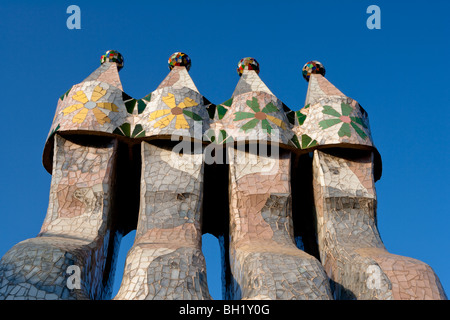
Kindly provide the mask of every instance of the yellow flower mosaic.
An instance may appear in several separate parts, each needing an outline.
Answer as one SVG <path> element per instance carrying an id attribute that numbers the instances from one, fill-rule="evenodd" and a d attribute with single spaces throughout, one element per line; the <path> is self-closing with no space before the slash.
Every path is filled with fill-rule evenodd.
<path id="1" fill-rule="evenodd" d="M 154 128 L 162 128 L 167 127 L 176 117 L 175 128 L 178 129 L 189 129 L 189 125 L 184 115 L 186 115 L 196 120 L 196 116 L 199 117 L 199 116 L 191 112 L 182 109 L 195 106 L 199 104 L 194 100 L 187 97 L 184 98 L 184 101 L 176 105 L 175 96 L 169 92 L 167 96 L 162 97 L 162 101 L 170 108 L 168 109 L 163 109 L 152 112 L 149 116 L 149 121 L 152 121 L 161 118 L 154 124 Z"/>
<path id="2" fill-rule="evenodd" d="M 97 85 L 94 89 L 90 101 L 87 97 L 85 93 L 81 90 L 77 91 L 72 97 L 75 101 L 81 102 L 78 104 L 74 104 L 62 110 L 65 116 L 78 110 L 81 110 L 73 117 L 72 122 L 80 124 L 84 122 L 90 109 L 95 117 L 98 123 L 102 125 L 106 122 L 110 123 L 111 121 L 107 114 L 106 114 L 100 109 L 105 109 L 114 112 L 118 112 L 119 110 L 117 106 L 113 103 L 109 102 L 96 102 L 106 94 L 107 90 Z"/>

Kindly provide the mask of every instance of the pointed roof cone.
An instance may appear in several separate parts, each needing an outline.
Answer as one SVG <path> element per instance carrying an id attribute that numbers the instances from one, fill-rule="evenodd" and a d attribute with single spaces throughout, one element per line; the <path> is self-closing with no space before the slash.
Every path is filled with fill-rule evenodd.
<path id="1" fill-rule="evenodd" d="M 348 97 L 344 94 L 325 78 L 325 69 L 321 63 L 317 61 L 310 61 L 304 65 L 302 75 L 308 83 L 308 88 L 305 105 L 302 109 L 296 112 L 296 124 L 293 129 L 298 139 L 299 148 L 311 151 L 315 147 L 337 147 L 362 149 L 375 151 L 375 158 L 378 163 L 376 176 L 378 179 L 381 175 L 381 160 L 372 140 L 367 112 L 362 108 L 358 102 Z"/>
<path id="2" fill-rule="evenodd" d="M 304 65 L 302 72 L 304 79 L 309 82 L 305 105 L 312 104 L 324 97 L 347 97 L 339 90 L 325 78 L 325 69 L 321 63 L 317 61 L 310 61 Z"/>
<path id="3" fill-rule="evenodd" d="M 53 122 L 45 145 L 43 159 L 44 167 L 51 173 L 53 148 L 53 137 L 56 132 L 60 132 L 91 135 L 99 135 L 112 134 L 116 128 L 122 125 L 127 117 L 127 111 L 124 101 L 124 96 L 128 96 L 122 91 L 122 86 L 118 72 L 123 66 L 123 57 L 118 51 L 110 50 L 101 56 L 101 66 L 92 73 L 84 80 L 71 88 L 59 98 Z"/>
<path id="4" fill-rule="evenodd" d="M 249 92 L 255 91 L 265 92 L 273 96 L 273 94 L 266 85 L 259 77 L 259 63 L 253 58 L 248 57 L 242 59 L 239 61 L 237 71 L 240 77 L 240 79 L 232 95 L 232 97 Z"/>
<path id="5" fill-rule="evenodd" d="M 282 103 L 270 90 L 264 83 L 259 76 L 259 63 L 253 58 L 244 58 L 239 61 L 237 70 L 240 78 L 231 98 L 225 102 L 216 107 L 215 121 L 212 125 L 212 129 L 208 136 L 209 141 L 220 144 L 227 142 L 243 140 L 247 142 L 270 141 L 279 143 L 294 149 L 295 145 L 291 139 L 295 136 L 291 130 L 293 123 L 293 112 Z"/>
<path id="6" fill-rule="evenodd" d="M 121 82 L 119 75 L 119 71 L 123 68 L 124 60 L 122 55 L 118 52 L 114 50 L 108 50 L 100 59 L 101 63 L 100 67 L 97 69 L 82 82 L 84 82 L 97 80 L 110 84 L 122 90 L 123 90 Z"/>
<path id="7" fill-rule="evenodd" d="M 184 87 L 188 88 L 194 91 L 199 92 L 188 72 L 191 66 L 191 61 L 190 57 L 186 54 L 181 52 L 176 52 L 169 57 L 168 61 L 169 69 L 171 70 L 164 80 L 161 83 L 156 90 L 167 87 L 171 87 L 176 89 L 180 89 Z"/>
<path id="8" fill-rule="evenodd" d="M 208 111 L 211 106 L 210 102 L 200 94 L 188 72 L 191 65 L 191 60 L 187 54 L 180 52 L 175 52 L 168 60 L 170 72 L 157 88 L 156 90 L 151 93 L 151 99 L 147 104 L 144 111 L 140 114 L 138 123 L 142 128 L 142 133 L 144 137 L 155 137 L 168 139 L 174 136 L 182 136 L 191 139 L 202 140 L 202 135 L 209 126 L 210 117 Z"/>

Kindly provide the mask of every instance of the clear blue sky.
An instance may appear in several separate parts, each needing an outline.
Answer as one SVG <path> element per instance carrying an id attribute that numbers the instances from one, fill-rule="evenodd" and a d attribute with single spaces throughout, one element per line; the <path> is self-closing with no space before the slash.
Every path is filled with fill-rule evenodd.
<path id="1" fill-rule="evenodd" d="M 99 66 L 99 56 L 109 49 L 119 50 L 125 58 L 125 66 L 120 73 L 124 89 L 131 96 L 141 98 L 155 89 L 168 73 L 167 59 L 173 52 L 183 51 L 192 58 L 191 76 L 201 93 L 214 103 L 220 103 L 230 98 L 238 79 L 235 66 L 241 58 L 251 56 L 259 61 L 261 69 L 260 76 L 274 94 L 294 111 L 303 107 L 307 86 L 301 75 L 301 67 L 309 60 L 319 60 L 325 65 L 327 78 L 347 95 L 359 101 L 369 114 L 373 138 L 383 158 L 383 177 L 376 183 L 378 198 L 378 225 L 383 241 L 390 252 L 415 258 L 428 263 L 438 274 L 446 292 L 450 294 L 449 180 L 449 87 L 450 28 L 448 21 L 450 2 L 445 0 L 411 1 L 346 0 L 284 1 L 76 1 L 2 1 L 0 5 L 0 37 L 2 108 L 3 113 L 0 166 L 0 257 L 17 242 L 36 236 L 39 231 L 47 210 L 51 177 L 41 165 L 42 149 L 52 121 L 58 97 L 74 84 L 79 83 Z M 220 273 L 218 248 L 209 238 L 204 241 L 210 289 L 215 299 L 220 299 Z M 381 30 L 370 30 L 366 27 L 367 7 L 376 3 L 381 9 Z M 81 30 L 68 30 L 66 7 L 76 3 L 81 9 Z M 120 283 L 125 254 L 133 240 L 130 235 L 123 242 L 116 283 Z"/>

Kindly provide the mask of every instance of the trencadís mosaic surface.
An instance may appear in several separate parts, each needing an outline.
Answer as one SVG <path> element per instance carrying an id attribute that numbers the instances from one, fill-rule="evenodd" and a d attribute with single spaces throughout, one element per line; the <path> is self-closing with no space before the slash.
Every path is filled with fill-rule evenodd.
<path id="1" fill-rule="evenodd" d="M 216 236 L 221 244 L 223 291 L 223 299 L 305 299 L 320 300 L 343 299 L 448 299 L 438 278 L 429 265 L 415 259 L 392 254 L 386 250 L 377 227 L 377 199 L 375 183 L 381 176 L 381 158 L 371 136 L 368 114 L 359 103 L 344 94 L 325 78 L 325 66 L 317 61 L 308 61 L 300 72 L 309 85 L 303 108 L 291 110 L 263 82 L 259 63 L 252 57 L 243 58 L 237 65 L 238 80 L 234 91 L 225 102 L 213 104 L 198 90 L 189 74 L 191 60 L 186 53 L 176 52 L 168 58 L 169 72 L 157 88 L 142 97 L 132 97 L 124 91 L 118 72 L 124 67 L 124 58 L 118 51 L 110 50 L 100 57 L 101 65 L 82 82 L 75 84 L 60 96 L 44 149 L 43 164 L 52 177 L 48 210 L 40 232 L 35 238 L 24 240 L 10 249 L 0 261 L 0 299 L 43 300 L 67 299 L 166 300 L 210 300 L 205 261 L 201 247 L 201 235 L 208 232 Z M 111 297 L 118 248 L 122 237 L 135 228 L 137 237 L 127 256 L 122 283 L 117 296 Z"/>

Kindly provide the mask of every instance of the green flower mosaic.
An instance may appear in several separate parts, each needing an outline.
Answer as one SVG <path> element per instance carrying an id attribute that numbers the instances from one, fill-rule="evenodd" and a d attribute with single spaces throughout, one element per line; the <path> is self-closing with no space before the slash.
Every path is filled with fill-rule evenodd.
<path id="1" fill-rule="evenodd" d="M 217 106 L 217 114 L 219 119 L 222 119 L 225 115 L 227 112 L 229 108 L 232 104 L 233 100 L 233 98 L 232 98 Z"/>
<path id="2" fill-rule="evenodd" d="M 141 99 L 135 99 L 129 96 L 125 93 L 123 93 L 122 96 L 124 103 L 128 113 L 132 114 L 134 109 L 136 109 L 138 114 L 142 113 L 146 107 L 147 103 L 150 102 L 151 98 L 151 93 Z"/>
<path id="3" fill-rule="evenodd" d="M 333 107 L 327 105 L 323 106 L 322 113 L 328 115 L 335 117 L 334 119 L 328 119 L 320 121 L 319 125 L 322 129 L 326 129 L 335 125 L 342 123 L 342 125 L 337 134 L 341 137 L 348 136 L 346 137 L 351 137 L 351 126 L 357 134 L 358 134 L 364 141 L 367 137 L 366 133 L 358 126 L 368 129 L 362 118 L 349 116 L 354 109 L 350 105 L 345 103 L 341 103 L 341 110 L 342 114 L 338 113 Z"/>
<path id="4" fill-rule="evenodd" d="M 131 130 L 132 128 L 130 123 L 124 123 L 119 127 L 114 130 L 113 133 L 123 136 L 127 137 L 136 138 L 145 137 L 145 131 L 142 126 L 143 125 L 137 124 L 134 128 L 132 132 Z"/>
<path id="5" fill-rule="evenodd" d="M 296 111 L 296 115 L 298 122 L 298 123 L 300 126 L 303 125 L 307 117 L 307 116 L 308 115 L 304 114 L 299 110 L 300 111 Z M 311 106 L 310 105 L 311 104 L 306 105 L 303 109 L 307 109 Z"/>
<path id="6" fill-rule="evenodd" d="M 276 125 L 282 128 L 282 129 L 286 129 L 285 123 L 281 120 L 273 116 L 268 113 L 277 112 L 280 110 L 270 101 L 261 111 L 257 98 L 254 96 L 252 100 L 247 100 L 246 104 L 255 112 L 245 112 L 239 111 L 234 114 L 235 116 L 234 121 L 239 121 L 247 119 L 253 119 L 241 126 L 241 130 L 248 132 L 254 128 L 261 122 L 262 129 L 264 129 L 270 134 L 272 129 L 273 129 L 269 122 L 269 120 Z"/>
<path id="7" fill-rule="evenodd" d="M 234 139 L 224 130 L 219 130 L 218 135 L 213 129 L 209 129 L 204 135 L 205 140 L 217 144 L 221 144 L 230 143 L 234 141 Z"/>
<path id="8" fill-rule="evenodd" d="M 295 134 L 291 139 L 291 140 L 297 148 L 301 149 L 305 149 L 313 147 L 318 145 L 318 142 L 306 134 L 304 134 L 300 136 L 300 140 Z"/>

